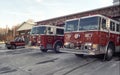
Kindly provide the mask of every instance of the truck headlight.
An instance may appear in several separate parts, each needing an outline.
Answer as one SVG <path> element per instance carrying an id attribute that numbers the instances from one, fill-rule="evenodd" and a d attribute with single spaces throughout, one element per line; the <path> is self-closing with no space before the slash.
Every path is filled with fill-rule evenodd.
<path id="1" fill-rule="evenodd" d="M 65 49 L 66 48 L 70 48 L 70 44 L 71 43 L 67 42 L 65 43 L 64 44 Z"/>
<path id="2" fill-rule="evenodd" d="M 85 45 L 85 49 L 91 50 L 92 48 L 92 43 L 85 43 L 84 47 Z"/>
<path id="3" fill-rule="evenodd" d="M 72 48 L 73 50 L 74 46 L 75 48 L 74 43 L 73 43 L 68 42 L 64 44 L 64 47 L 67 48 Z"/>
<path id="4" fill-rule="evenodd" d="M 98 44 L 94 44 L 93 43 L 92 48 L 97 50 L 98 48 Z"/>
<path id="5" fill-rule="evenodd" d="M 92 46 L 92 43 L 85 43 L 85 46 Z"/>
<path id="6" fill-rule="evenodd" d="M 38 41 L 38 43 L 41 43 L 41 41 Z"/>
<path id="7" fill-rule="evenodd" d="M 73 48 L 75 47 L 74 44 L 75 43 L 70 43 L 70 48 L 74 49 Z"/>

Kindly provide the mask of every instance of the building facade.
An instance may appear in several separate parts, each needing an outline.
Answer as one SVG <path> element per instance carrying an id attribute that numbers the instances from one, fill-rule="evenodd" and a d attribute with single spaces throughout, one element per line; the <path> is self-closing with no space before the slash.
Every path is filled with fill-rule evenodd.
<path id="1" fill-rule="evenodd" d="M 50 24 L 51 25 L 55 25 L 60 26 L 58 25 L 63 25 L 65 21 L 71 19 L 78 18 L 90 15 L 97 14 L 101 14 L 112 18 L 116 20 L 120 21 L 120 15 L 119 11 L 120 13 L 120 9 L 119 5 L 111 5 L 113 6 L 103 7 L 105 8 L 100 8 L 92 10 L 81 12 L 77 13 L 64 16 L 54 18 L 46 20 L 36 22 L 38 26 L 39 25 L 41 24 L 42 25 L 46 25 Z"/>
<path id="2" fill-rule="evenodd" d="M 29 40 L 30 32 L 32 28 L 36 23 L 32 20 L 31 19 L 27 21 L 22 23 L 18 28 L 17 31 L 19 34 L 19 36 L 23 36 L 25 41 L 25 44 L 28 44 L 29 42 Z"/>

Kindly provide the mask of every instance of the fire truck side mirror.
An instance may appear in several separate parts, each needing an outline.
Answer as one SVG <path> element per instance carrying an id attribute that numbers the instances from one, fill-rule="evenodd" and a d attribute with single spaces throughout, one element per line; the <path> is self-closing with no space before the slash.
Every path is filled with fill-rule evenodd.
<path id="1" fill-rule="evenodd" d="M 50 29 L 52 28 L 48 27 L 48 31 L 52 30 Z"/>
<path id="2" fill-rule="evenodd" d="M 30 35 L 33 33 L 29 32 Z"/>
<path id="3" fill-rule="evenodd" d="M 47 34 L 47 30 L 44 30 L 44 33 Z"/>
<path id="4" fill-rule="evenodd" d="M 53 32 L 51 28 L 52 27 L 48 27 L 44 32 L 46 34 L 53 34 Z"/>
<path id="5" fill-rule="evenodd" d="M 53 34 L 53 32 L 49 32 L 49 34 Z"/>
<path id="6" fill-rule="evenodd" d="M 48 34 L 53 34 L 53 28 L 49 27 L 48 28 Z"/>

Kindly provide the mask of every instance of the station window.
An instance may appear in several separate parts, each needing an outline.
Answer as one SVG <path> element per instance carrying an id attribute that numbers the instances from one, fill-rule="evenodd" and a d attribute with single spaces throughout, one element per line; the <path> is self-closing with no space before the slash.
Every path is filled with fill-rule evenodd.
<path id="1" fill-rule="evenodd" d="M 115 23 L 111 21 L 110 24 L 110 29 L 111 31 L 115 31 Z"/>
<path id="2" fill-rule="evenodd" d="M 119 32 L 120 32 L 120 24 L 116 24 L 116 31 Z"/>
<path id="3" fill-rule="evenodd" d="M 102 19 L 102 29 L 106 29 L 106 19 Z"/>
<path id="4" fill-rule="evenodd" d="M 64 33 L 64 29 L 58 29 L 57 27 L 56 32 L 56 34 L 63 35 Z"/>

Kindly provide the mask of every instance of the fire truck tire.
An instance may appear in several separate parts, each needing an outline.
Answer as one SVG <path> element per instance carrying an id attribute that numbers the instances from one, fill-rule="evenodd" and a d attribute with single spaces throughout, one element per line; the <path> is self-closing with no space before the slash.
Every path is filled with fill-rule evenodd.
<path id="1" fill-rule="evenodd" d="M 84 57 L 84 55 L 82 54 L 75 54 L 75 56 L 80 57 Z"/>
<path id="2" fill-rule="evenodd" d="M 55 53 L 60 53 L 60 51 L 59 51 L 62 45 L 62 43 L 56 43 L 54 49 Z"/>
<path id="3" fill-rule="evenodd" d="M 41 52 L 47 52 L 49 50 L 45 49 L 41 49 Z"/>
<path id="4" fill-rule="evenodd" d="M 9 47 L 7 47 L 7 49 L 12 49 Z"/>
<path id="5" fill-rule="evenodd" d="M 6 45 L 5 44 L 5 48 L 10 49 L 12 48 L 10 47 L 9 47 Z"/>
<path id="6" fill-rule="evenodd" d="M 13 45 L 12 44 L 11 49 L 16 49 L 16 47 L 17 46 Z"/>
<path id="7" fill-rule="evenodd" d="M 113 46 L 115 45 L 109 44 L 107 50 L 106 54 L 105 55 L 105 59 L 106 61 L 110 61 L 112 59 L 114 52 L 114 47 Z"/>

